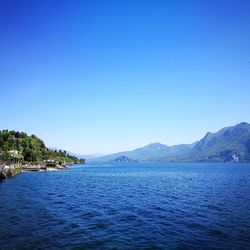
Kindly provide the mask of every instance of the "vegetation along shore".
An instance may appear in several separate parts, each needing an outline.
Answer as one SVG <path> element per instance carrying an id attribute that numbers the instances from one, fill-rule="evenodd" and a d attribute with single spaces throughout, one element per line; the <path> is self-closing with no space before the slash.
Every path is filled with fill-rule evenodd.
<path id="1" fill-rule="evenodd" d="M 0 133 L 0 179 L 3 179 L 14 176 L 19 173 L 23 172 L 32 171 L 42 171 L 63 170 L 67 169 L 66 165 L 79 164 L 83 164 L 85 159 L 80 159 L 67 153 L 65 150 L 53 150 L 46 147 L 43 141 L 34 135 L 29 136 L 25 133 L 16 131 L 2 130 Z"/>

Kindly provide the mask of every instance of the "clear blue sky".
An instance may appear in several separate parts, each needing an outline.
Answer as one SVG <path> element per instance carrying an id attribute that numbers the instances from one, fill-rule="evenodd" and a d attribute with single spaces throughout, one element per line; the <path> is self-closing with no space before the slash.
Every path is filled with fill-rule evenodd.
<path id="1" fill-rule="evenodd" d="M 171 0 L 114 0 L 90 1 L 78 0 L 37 0 L 23 1 L 1 0 L 0 5 L 0 66 L 1 116 L 0 129 L 12 129 L 25 131 L 30 134 L 34 133 L 45 141 L 46 145 L 81 153 L 108 153 L 135 148 L 156 141 L 169 145 L 183 143 L 190 143 L 202 137 L 208 131 L 214 132 L 222 127 L 236 124 L 243 121 L 250 122 L 250 54 L 250 1 L 230 0 Z"/>

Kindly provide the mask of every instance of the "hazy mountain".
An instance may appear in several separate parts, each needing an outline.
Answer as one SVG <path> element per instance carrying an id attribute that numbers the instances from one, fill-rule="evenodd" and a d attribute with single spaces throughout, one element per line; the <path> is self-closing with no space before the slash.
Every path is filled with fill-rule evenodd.
<path id="1" fill-rule="evenodd" d="M 74 156 L 80 159 L 82 159 L 89 160 L 98 158 L 103 156 L 104 155 L 99 153 L 93 154 L 82 154 L 76 153 L 69 151 L 66 150 L 67 154 Z M 50 149 L 59 151 L 60 150 L 64 151 L 64 149 L 62 149 L 55 147 L 49 147 Z"/>
<path id="2" fill-rule="evenodd" d="M 95 154 L 76 154 L 78 157 L 84 159 L 89 160 L 98 158 L 103 156 L 103 154 L 97 153 Z"/>
<path id="3" fill-rule="evenodd" d="M 244 122 L 233 126 L 224 128 L 215 133 L 208 132 L 201 140 L 192 144 L 185 144 L 169 146 L 156 142 L 140 148 L 130 151 L 122 152 L 97 158 L 92 162 L 113 162 L 120 157 L 125 157 L 131 160 L 141 162 L 250 162 L 250 124 Z"/>
<path id="4" fill-rule="evenodd" d="M 146 146 L 130 151 L 121 152 L 101 157 L 94 160 L 94 162 L 111 162 L 118 158 L 122 156 L 124 156 L 132 160 L 142 162 L 152 162 L 157 161 L 165 157 L 173 157 L 179 154 L 184 154 L 190 151 L 195 144 L 183 144 L 179 145 L 171 146 L 164 145 L 158 142 L 154 143 L 152 143 Z"/>

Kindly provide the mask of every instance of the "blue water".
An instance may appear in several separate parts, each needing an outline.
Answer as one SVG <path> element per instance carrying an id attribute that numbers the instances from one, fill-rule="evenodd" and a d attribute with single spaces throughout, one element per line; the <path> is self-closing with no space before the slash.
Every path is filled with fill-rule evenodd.
<path id="1" fill-rule="evenodd" d="M 250 249 L 250 164 L 127 164 L 122 165 L 90 165 L 74 167 L 67 171 L 49 172 L 24 173 L 0 183 L 0 249 Z"/>

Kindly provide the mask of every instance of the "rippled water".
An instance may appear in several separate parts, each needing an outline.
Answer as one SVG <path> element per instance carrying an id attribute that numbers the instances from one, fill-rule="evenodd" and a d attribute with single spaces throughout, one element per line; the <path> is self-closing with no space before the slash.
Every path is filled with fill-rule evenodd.
<path id="1" fill-rule="evenodd" d="M 136 249 L 250 249 L 250 164 L 129 164 L 111 166 L 106 165 L 73 167 L 67 171 L 54 172 L 24 173 L 0 183 L 0 249 Z"/>

